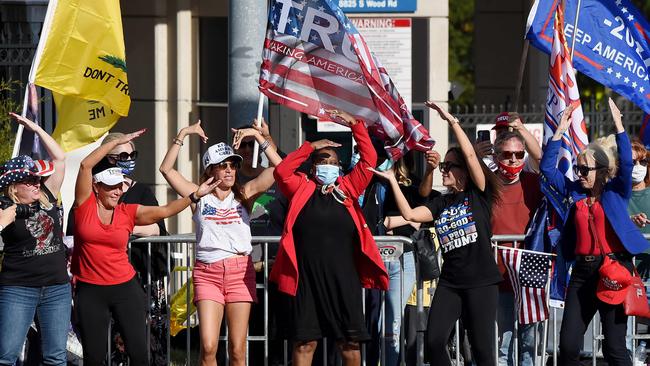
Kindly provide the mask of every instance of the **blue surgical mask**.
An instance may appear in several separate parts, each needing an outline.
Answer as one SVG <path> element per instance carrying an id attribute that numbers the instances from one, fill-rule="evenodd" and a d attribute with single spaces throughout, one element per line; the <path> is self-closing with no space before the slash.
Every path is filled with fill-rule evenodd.
<path id="1" fill-rule="evenodd" d="M 387 171 L 392 168 L 393 164 L 393 162 L 391 159 L 387 159 L 375 169 L 382 172 L 383 172 Z"/>
<path id="2" fill-rule="evenodd" d="M 131 175 L 133 172 L 136 166 L 136 161 L 134 160 L 129 160 L 125 161 L 118 161 L 116 162 L 116 166 L 122 169 L 122 173 L 125 175 Z"/>
<path id="3" fill-rule="evenodd" d="M 340 174 L 340 167 L 336 165 L 323 164 L 321 165 L 316 165 L 315 177 L 320 183 L 324 185 L 328 185 L 334 183 Z"/>
<path id="4" fill-rule="evenodd" d="M 351 157 L 350 168 L 351 170 L 360 160 L 360 154 L 358 153 L 353 153 Z"/>

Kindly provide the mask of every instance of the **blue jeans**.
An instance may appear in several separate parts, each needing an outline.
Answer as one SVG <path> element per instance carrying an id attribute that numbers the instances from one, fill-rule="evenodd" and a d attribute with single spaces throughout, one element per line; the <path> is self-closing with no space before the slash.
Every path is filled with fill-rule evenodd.
<path id="1" fill-rule="evenodd" d="M 68 330 L 70 324 L 71 302 L 71 284 L 66 284 L 41 287 L 11 286 L 0 286 L 0 365 L 14 365 L 22 349 L 29 328 L 36 314 L 39 325 L 42 347 L 44 365 L 66 365 L 67 358 L 66 347 Z"/>
<path id="2" fill-rule="evenodd" d="M 402 316 L 407 301 L 413 289 L 416 279 L 414 256 L 414 252 L 408 252 L 403 254 L 403 286 L 400 292 L 401 281 L 400 264 L 398 261 L 388 262 L 384 262 L 389 276 L 389 289 L 386 293 L 385 298 L 385 323 L 386 327 L 385 334 L 385 365 L 390 366 L 397 366 L 399 363 L 399 357 L 401 348 L 400 335 Z"/>
<path id="3" fill-rule="evenodd" d="M 514 365 L 514 339 L 513 335 L 515 318 L 514 307 L 514 294 L 510 292 L 499 291 L 498 310 L 499 356 L 499 366 L 510 366 Z M 534 323 L 525 325 L 518 324 L 518 337 L 519 365 L 524 366 L 533 366 L 535 360 L 534 355 L 535 333 L 536 328 Z"/>

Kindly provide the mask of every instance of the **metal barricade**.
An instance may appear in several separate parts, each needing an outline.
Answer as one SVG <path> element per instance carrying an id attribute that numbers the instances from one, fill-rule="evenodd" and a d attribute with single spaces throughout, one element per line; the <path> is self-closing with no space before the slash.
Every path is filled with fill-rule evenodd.
<path id="1" fill-rule="evenodd" d="M 144 279 L 147 296 L 147 318 L 149 324 L 151 304 L 151 254 L 153 245 L 166 245 L 167 253 L 166 259 L 169 276 L 166 282 L 167 304 L 167 328 L 170 324 L 169 311 L 171 296 L 186 283 L 188 287 L 191 276 L 191 266 L 194 261 L 194 247 L 196 239 L 194 234 L 177 235 L 141 238 L 132 241 L 130 245 L 146 245 L 147 259 L 147 275 Z M 258 236 L 253 238 L 253 244 L 261 244 L 263 248 L 263 283 L 258 283 L 257 288 L 263 290 L 263 336 L 247 336 L 247 346 L 246 361 L 249 365 L 249 353 L 251 342 L 263 342 L 263 352 L 264 366 L 269 365 L 269 342 L 271 341 L 269 333 L 269 293 L 268 289 L 269 261 L 269 243 L 279 243 L 280 236 Z M 412 245 L 411 239 L 397 236 L 376 236 L 375 240 L 385 261 L 399 261 L 401 274 L 403 274 L 403 263 L 402 259 L 403 247 Z M 192 343 L 189 329 L 198 324 L 198 318 L 189 311 L 192 299 L 188 288 L 185 298 L 186 314 L 185 323 L 187 327 L 185 343 L 185 358 L 179 362 L 171 358 L 171 335 L 167 332 L 167 352 L 166 356 L 167 364 L 193 364 Z M 418 330 L 417 337 L 417 366 L 423 365 L 424 345 L 424 330 Z M 421 281 L 417 280 L 417 308 L 419 320 L 424 316 L 423 299 L 423 293 Z M 285 365 L 289 364 L 290 351 L 288 342 L 284 340 L 283 360 Z M 383 327 L 380 342 L 382 365 L 385 352 L 384 345 L 385 327 Z M 402 302 L 402 330 L 400 334 L 400 345 L 404 345 L 404 306 Z M 226 333 L 220 337 L 220 341 L 225 342 L 225 349 L 228 350 L 228 335 L 226 326 Z M 150 339 L 149 326 L 147 326 L 147 346 L 150 350 Z M 405 365 L 404 353 L 400 351 L 401 357 L 400 364 Z M 384 311 L 384 299 L 382 294 L 382 315 Z M 365 354 L 362 352 L 362 361 L 365 366 Z M 419 278 L 416 265 L 416 279 Z M 176 267 L 183 270 L 172 270 Z M 326 355 L 323 360 L 326 365 Z M 328 340 L 324 340 L 324 346 Z"/>

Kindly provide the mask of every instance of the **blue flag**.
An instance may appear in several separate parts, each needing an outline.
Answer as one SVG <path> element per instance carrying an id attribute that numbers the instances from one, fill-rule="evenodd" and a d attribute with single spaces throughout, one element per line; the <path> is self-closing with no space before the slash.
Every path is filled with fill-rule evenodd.
<path id="1" fill-rule="evenodd" d="M 650 25 L 639 10 L 634 7 L 629 0 L 582 0 L 577 28 L 574 29 L 577 1 L 566 1 L 564 32 L 570 48 L 575 36 L 575 47 L 573 61 L 575 69 L 628 98 L 646 112 L 650 114 Z M 537 0 L 531 10 L 527 24 L 526 37 L 538 49 L 550 54 L 553 38 L 553 22 L 558 0 Z"/>

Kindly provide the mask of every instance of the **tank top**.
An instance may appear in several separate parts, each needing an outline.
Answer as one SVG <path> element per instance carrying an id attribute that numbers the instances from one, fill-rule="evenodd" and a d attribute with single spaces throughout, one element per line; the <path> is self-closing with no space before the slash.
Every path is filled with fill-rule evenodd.
<path id="1" fill-rule="evenodd" d="M 250 220 L 249 215 L 242 203 L 237 200 L 232 191 L 223 201 L 211 194 L 202 197 L 198 203 L 193 215 L 193 219 L 196 224 L 196 234 L 197 238 L 196 259 L 205 263 L 212 263 L 239 254 L 250 254 L 252 249 L 251 242 Z"/>

